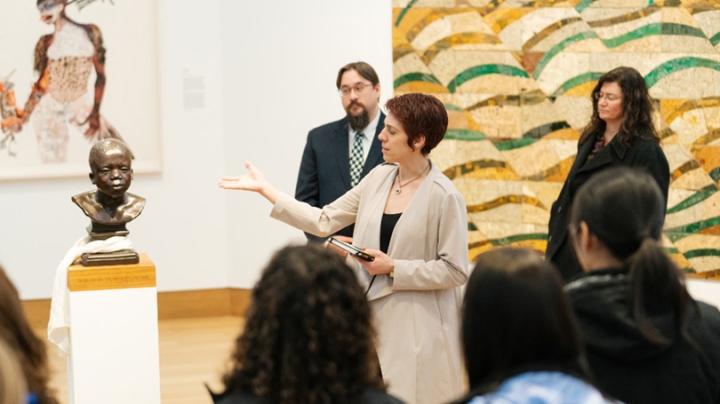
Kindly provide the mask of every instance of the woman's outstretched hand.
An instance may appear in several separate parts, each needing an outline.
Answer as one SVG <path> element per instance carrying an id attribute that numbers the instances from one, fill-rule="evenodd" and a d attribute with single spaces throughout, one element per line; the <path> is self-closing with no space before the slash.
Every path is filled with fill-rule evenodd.
<path id="1" fill-rule="evenodd" d="M 244 164 L 248 170 L 248 173 L 239 177 L 223 177 L 219 184 L 220 187 L 226 189 L 242 190 L 251 191 L 259 193 L 269 200 L 274 204 L 277 199 L 278 192 L 265 178 L 263 174 L 248 161 Z"/>

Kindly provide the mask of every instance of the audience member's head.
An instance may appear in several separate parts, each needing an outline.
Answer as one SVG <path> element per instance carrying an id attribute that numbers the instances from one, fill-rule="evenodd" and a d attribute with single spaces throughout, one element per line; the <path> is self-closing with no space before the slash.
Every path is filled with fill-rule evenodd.
<path id="1" fill-rule="evenodd" d="M 48 387 L 50 374 L 45 344 L 33 332 L 25 316 L 19 295 L 15 287 L 7 276 L 4 270 L 0 266 L 0 335 L 10 348 L 17 356 L 22 368 L 29 392 L 36 396 L 39 404 L 57 404 L 56 398 Z"/>
<path id="2" fill-rule="evenodd" d="M 244 332 L 238 337 L 232 359 L 232 368 L 223 378 L 227 391 L 242 391 L 280 403 L 336 403 L 347 402 L 369 389 L 384 390 L 373 342 L 374 332 L 371 323 L 371 309 L 354 273 L 337 254 L 315 245 L 285 247 L 277 252 L 264 270 L 252 293 L 252 302 L 247 312 Z"/>
<path id="3" fill-rule="evenodd" d="M 471 390 L 482 392 L 490 391 L 507 378 L 527 370 L 555 370 L 578 376 L 584 376 L 579 363 L 582 353 L 579 332 L 563 288 L 563 283 L 556 270 L 533 249 L 501 248 L 480 255 L 475 262 L 475 267 L 468 282 L 462 310 L 462 337 L 467 371 Z"/>
<path id="4" fill-rule="evenodd" d="M 578 260 L 586 272 L 614 267 L 626 268 L 629 274 L 631 291 L 629 304 L 644 336 L 652 342 L 663 343 L 667 341 L 652 325 L 646 315 L 648 311 L 671 307 L 677 315 L 676 322 L 678 329 L 682 329 L 686 304 L 689 298 L 681 272 L 663 250 L 659 242 L 664 221 L 665 210 L 663 194 L 655 181 L 648 173 L 627 168 L 615 168 L 594 176 L 578 190 L 571 211 L 569 231 Z"/>
<path id="5" fill-rule="evenodd" d="M 16 356 L 5 342 L 0 337 L 0 404 L 26 404 L 27 391 L 25 379 Z"/>

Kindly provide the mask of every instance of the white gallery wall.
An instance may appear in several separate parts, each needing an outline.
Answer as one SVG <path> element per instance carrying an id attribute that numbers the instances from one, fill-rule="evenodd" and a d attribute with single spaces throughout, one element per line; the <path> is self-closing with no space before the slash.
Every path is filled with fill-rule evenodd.
<path id="1" fill-rule="evenodd" d="M 383 102 L 392 95 L 391 0 L 320 0 L 265 2 L 226 0 L 157 0 L 157 29 L 157 45 L 163 166 L 161 175 L 137 175 L 130 191 L 148 199 L 147 207 L 139 218 L 128 225 L 136 250 L 147 253 L 157 265 L 158 291 L 186 290 L 229 287 L 250 288 L 273 251 L 291 241 L 303 242 L 302 233 L 269 218 L 270 204 L 257 195 L 219 190 L 216 183 L 222 175 L 244 173 L 243 162 L 251 159 L 283 192 L 292 193 L 307 132 L 314 127 L 344 116 L 335 87 L 337 68 L 350 61 L 365 60 L 377 68 L 383 87 Z M 56 266 L 68 248 L 83 234 L 89 221 L 70 200 L 70 196 L 93 188 L 86 178 L 14 182 L 0 182 L 0 262 L 17 285 L 23 299 L 50 298 Z M 91 7 L 102 7 L 112 13 L 112 5 L 99 3 Z M 129 114 L 150 113 L 127 106 Z"/>
<path id="2" fill-rule="evenodd" d="M 338 70 L 346 63 L 361 60 L 370 63 L 380 75 L 382 104 L 392 95 L 391 0 L 320 0 L 264 2 L 224 0 L 222 4 L 223 50 L 223 69 L 226 145 L 225 156 L 227 173 L 244 173 L 244 160 L 250 160 L 283 192 L 293 194 L 301 157 L 307 134 L 310 129 L 341 118 L 345 115 L 335 84 Z M 227 196 L 230 284 L 234 287 L 251 287 L 272 252 L 289 241 L 305 242 L 303 233 L 268 217 L 272 206 L 259 195 L 234 192 Z"/>

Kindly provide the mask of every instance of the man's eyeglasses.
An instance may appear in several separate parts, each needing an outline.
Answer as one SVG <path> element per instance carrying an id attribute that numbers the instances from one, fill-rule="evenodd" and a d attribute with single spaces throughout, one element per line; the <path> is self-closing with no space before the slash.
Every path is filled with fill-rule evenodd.
<path id="1" fill-rule="evenodd" d="M 354 92 L 359 95 L 363 93 L 367 88 L 369 88 L 373 87 L 372 84 L 367 84 L 361 83 L 351 87 L 341 87 L 338 91 L 339 96 L 341 97 L 345 97 L 350 95 L 352 91 L 356 91 Z"/>

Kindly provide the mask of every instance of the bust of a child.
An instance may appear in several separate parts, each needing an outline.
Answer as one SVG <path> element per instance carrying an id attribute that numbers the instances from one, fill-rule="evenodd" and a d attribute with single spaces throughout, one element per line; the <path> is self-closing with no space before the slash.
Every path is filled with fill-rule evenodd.
<path id="1" fill-rule="evenodd" d="M 94 144 L 90 151 L 89 158 L 90 171 L 89 178 L 97 189 L 73 196 L 72 201 L 83 210 L 84 214 L 91 219 L 91 225 L 87 230 L 93 239 L 103 240 L 113 236 L 124 236 L 129 233 L 125 225 L 141 214 L 146 202 L 144 198 L 126 192 L 130 186 L 133 178 L 132 161 L 132 154 L 126 144 L 116 139 L 104 139 Z"/>

